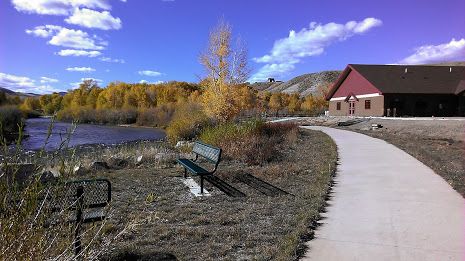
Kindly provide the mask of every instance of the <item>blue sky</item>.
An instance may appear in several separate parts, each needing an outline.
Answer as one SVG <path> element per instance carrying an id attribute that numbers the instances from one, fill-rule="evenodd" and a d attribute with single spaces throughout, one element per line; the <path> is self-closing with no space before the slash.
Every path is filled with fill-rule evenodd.
<path id="1" fill-rule="evenodd" d="M 206 46 L 209 32 L 222 17 L 232 25 L 234 34 L 247 42 L 252 73 L 250 81 L 259 81 L 271 76 L 283 81 L 305 73 L 334 69 L 342 69 L 349 63 L 383 64 L 400 63 L 416 64 L 457 60 L 465 60 L 465 0 L 417 0 L 361 1 L 249 0 L 125 0 L 1 0 L 0 8 L 0 86 L 23 92 L 48 93 L 74 88 L 85 78 L 96 78 L 102 87 L 113 81 L 138 82 L 155 82 L 175 80 L 197 82 L 204 72 L 198 61 L 198 55 Z"/>

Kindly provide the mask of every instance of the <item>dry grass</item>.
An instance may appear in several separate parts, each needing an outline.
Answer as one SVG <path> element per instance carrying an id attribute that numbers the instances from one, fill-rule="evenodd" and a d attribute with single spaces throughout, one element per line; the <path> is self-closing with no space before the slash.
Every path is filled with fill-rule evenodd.
<path id="1" fill-rule="evenodd" d="M 113 206 L 116 215 L 109 221 L 109 234 L 134 215 L 141 217 L 136 228 L 122 237 L 107 254 L 106 258 L 118 258 L 130 256 L 150 256 L 169 253 L 182 260 L 295 260 L 303 251 L 301 243 L 312 236 L 312 225 L 319 217 L 319 212 L 325 207 L 325 198 L 328 192 L 336 165 L 336 146 L 329 137 L 320 132 L 302 130 L 295 137 L 285 141 L 281 147 L 280 157 L 262 165 L 249 166 L 239 161 L 224 161 L 220 164 L 218 176 L 246 194 L 246 198 L 230 198 L 206 182 L 206 189 L 212 193 L 211 197 L 194 198 L 182 182 L 182 168 L 170 168 L 160 169 L 148 168 L 117 170 L 98 174 L 109 178 L 113 185 Z M 268 197 L 236 180 L 235 175 L 250 173 L 290 193 L 284 196 Z"/>

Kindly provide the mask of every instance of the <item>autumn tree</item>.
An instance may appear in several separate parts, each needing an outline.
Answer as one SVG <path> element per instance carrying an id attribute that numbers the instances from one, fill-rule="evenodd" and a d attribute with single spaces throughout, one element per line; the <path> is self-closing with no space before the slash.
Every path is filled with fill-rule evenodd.
<path id="1" fill-rule="evenodd" d="M 38 99 L 31 97 L 27 97 L 20 106 L 20 109 L 27 112 L 40 110 L 40 103 Z"/>
<path id="2" fill-rule="evenodd" d="M 275 110 L 276 114 L 276 118 L 278 116 L 279 110 L 281 110 L 283 107 L 283 101 L 282 97 L 280 93 L 273 93 L 270 97 L 268 106 L 270 107 L 268 108 Z"/>
<path id="3" fill-rule="evenodd" d="M 287 105 L 288 110 L 290 113 L 294 113 L 301 110 L 301 102 L 302 104 L 299 94 L 295 93 L 291 95 L 290 94 L 289 100 L 288 107 Z"/>
<path id="4" fill-rule="evenodd" d="M 206 73 L 206 78 L 203 82 L 205 89 L 203 96 L 203 106 L 206 114 L 214 118 L 219 121 L 226 121 L 232 118 L 238 114 L 241 108 L 237 97 L 234 88 L 248 79 L 250 72 L 247 61 L 247 50 L 244 45 L 240 40 L 236 39 L 233 47 L 232 27 L 224 21 L 220 21 L 216 27 L 211 31 L 207 48 L 200 56 L 200 63 L 204 66 Z"/>
<path id="5" fill-rule="evenodd" d="M 0 106 L 6 104 L 8 100 L 5 93 L 6 92 L 0 91 Z"/>

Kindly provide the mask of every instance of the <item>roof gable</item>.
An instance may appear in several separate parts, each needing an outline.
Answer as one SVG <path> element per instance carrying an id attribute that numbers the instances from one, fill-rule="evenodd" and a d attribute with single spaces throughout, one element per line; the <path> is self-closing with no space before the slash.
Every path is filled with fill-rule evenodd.
<path id="1" fill-rule="evenodd" d="M 351 70 L 355 70 L 360 74 L 382 93 L 402 93 L 440 94 L 457 94 L 463 91 L 463 87 L 465 78 L 465 66 L 438 66 L 416 65 L 371 65 L 349 64 L 343 72 L 326 97 L 328 100 L 333 96 L 349 74 Z"/>

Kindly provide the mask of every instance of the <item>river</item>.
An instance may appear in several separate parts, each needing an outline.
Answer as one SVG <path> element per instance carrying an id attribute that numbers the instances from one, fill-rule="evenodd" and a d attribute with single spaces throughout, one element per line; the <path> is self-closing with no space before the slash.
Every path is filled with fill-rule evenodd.
<path id="1" fill-rule="evenodd" d="M 87 144 L 100 144 L 111 145 L 125 142 L 141 140 L 160 140 L 165 138 L 165 133 L 162 129 L 134 127 L 109 126 L 105 125 L 79 124 L 70 139 L 69 143 L 69 147 Z M 23 141 L 22 146 L 24 150 L 40 150 L 44 145 L 51 119 L 47 118 L 37 118 L 26 120 L 25 134 L 30 136 Z M 72 124 L 63 122 L 54 122 L 52 133 L 45 147 L 46 151 L 56 150 L 60 145 L 61 141 L 67 137 L 67 132 L 72 128 Z"/>

